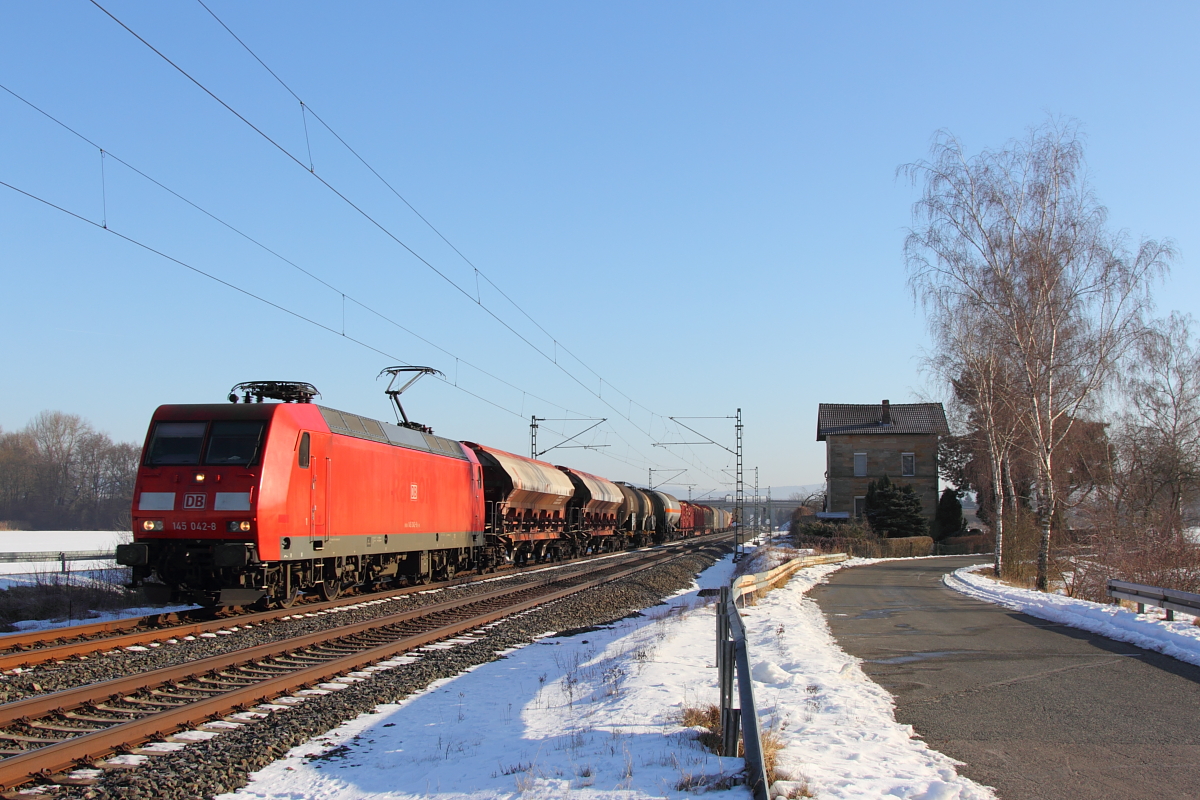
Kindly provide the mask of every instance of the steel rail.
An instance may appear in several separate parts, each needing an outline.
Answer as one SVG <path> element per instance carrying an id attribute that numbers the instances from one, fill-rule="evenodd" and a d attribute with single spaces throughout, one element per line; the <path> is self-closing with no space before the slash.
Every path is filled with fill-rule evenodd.
<path id="1" fill-rule="evenodd" d="M 95 759 L 148 738 L 164 736 L 200 722 L 367 665 L 444 638 L 455 636 L 517 613 L 641 572 L 678 558 L 685 553 L 659 551 L 647 555 L 632 565 L 619 565 L 581 581 L 578 574 L 536 585 L 500 590 L 480 596 L 441 603 L 329 631 L 271 643 L 186 664 L 15 702 L 0 707 L 0 725 L 10 725 L 41 716 L 57 715 L 104 700 L 119 699 L 123 693 L 154 688 L 315 646 L 345 639 L 359 633 L 437 614 L 482 605 L 509 596 L 542 590 L 535 597 L 519 598 L 499 609 L 484 609 L 465 619 L 449 622 L 431 630 L 406 635 L 385 644 L 372 646 L 226 692 L 81 735 L 0 760 L 0 790 L 6 790 Z M 553 584 L 571 582 L 568 586 L 551 591 Z"/>
<path id="2" fill-rule="evenodd" d="M 262 624 L 303 613 L 313 613 L 356 605 L 367 601 L 393 598 L 438 589 L 453 588 L 505 577 L 576 565 L 592 560 L 595 555 L 553 563 L 513 568 L 504 572 L 480 575 L 300 605 L 291 608 L 241 614 L 224 618 L 179 624 L 164 623 L 163 618 L 174 614 L 148 615 L 40 631 L 0 636 L 0 671 L 29 667 L 39 664 L 171 638 L 213 632 L 233 626 Z M 695 537 L 661 546 L 669 549 L 710 538 Z M 627 556 L 641 551 L 628 551 Z"/>

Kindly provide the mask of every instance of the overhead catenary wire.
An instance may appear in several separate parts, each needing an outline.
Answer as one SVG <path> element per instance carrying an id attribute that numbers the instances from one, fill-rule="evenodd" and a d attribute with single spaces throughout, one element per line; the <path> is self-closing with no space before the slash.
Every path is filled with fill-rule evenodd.
<path id="1" fill-rule="evenodd" d="M 5 181 L 0 180 L 0 185 L 59 212 L 102 231 L 250 298 L 269 306 L 281 312 L 353 343 L 396 362 L 409 366 L 408 362 L 395 355 L 298 312 L 166 253 L 133 237 L 122 233 Z M 523 415 L 461 386 L 453 387 L 504 412 L 523 419 Z M 453 385 L 443 378 L 443 382 Z M 632 466 L 632 462 L 624 461 Z"/>
<path id="2" fill-rule="evenodd" d="M 413 249 L 393 233 L 383 224 L 323 177 L 316 173 L 311 159 L 311 145 L 309 147 L 310 158 L 307 166 L 286 148 L 276 141 L 264 131 L 255 125 L 247 118 L 219 97 L 198 80 L 160 51 L 95 0 L 90 1 L 102 12 L 289 159 L 291 161 L 311 174 L 327 189 L 349 206 L 356 212 L 449 284 L 460 293 L 476 302 L 485 312 L 544 358 L 563 372 L 564 374 L 611 409 L 635 428 L 652 440 L 654 438 L 649 429 L 653 427 L 655 417 L 663 418 L 645 406 L 609 384 L 610 391 L 619 394 L 629 402 L 631 409 L 627 412 L 613 405 L 613 403 L 603 396 L 603 385 L 606 382 L 602 376 L 576 356 L 576 355 L 556 339 L 492 280 L 467 259 L 453 244 L 386 182 L 381 175 L 342 139 L 326 122 L 300 101 L 302 105 L 302 116 L 305 112 L 313 114 L 314 119 L 316 119 L 382 181 L 409 206 L 440 237 L 465 260 L 477 274 L 477 280 L 481 277 L 546 335 L 553 340 L 556 350 L 560 347 L 583 367 L 600 380 L 599 389 L 594 389 L 559 362 L 558 356 L 549 354 L 514 328 L 494 311 L 481 301 L 477 287 L 475 297 L 471 298 L 471 295 L 453 279 Z M 314 320 L 307 318 L 214 276 L 210 276 L 206 273 L 167 255 L 123 234 L 113 233 L 121 238 L 156 253 L 204 275 L 210 277 L 238 291 L 274 306 L 291 315 L 303 319 L 338 335 L 344 335 L 344 332 L 339 332 Z M 444 352 L 448 352 L 380 313 L 352 298 L 347 298 L 399 328 Z M 648 428 L 644 428 L 632 418 L 632 405 L 636 405 L 650 414 L 650 423 Z M 511 414 L 515 412 L 485 397 L 477 395 L 462 387 L 458 387 L 466 393 Z M 614 429 L 614 434 L 618 436 L 631 451 L 637 452 L 643 458 L 644 463 L 660 463 L 646 457 Z M 139 172 L 140 174 L 211 217 L 212 215 L 180 196 L 160 183 Z M 542 398 L 537 398 L 551 406 L 561 408 L 569 413 L 582 415 L 582 412 L 575 412 L 559 404 Z M 464 362 L 468 366 L 490 377 L 500 380 L 510 386 L 513 386 L 502 379 L 500 379 L 485 370 L 474 366 L 468 362 Z M 334 291 L 339 290 L 306 270 L 295 265 L 299 269 Z M 344 337 L 376 352 L 384 352 L 366 343 L 349 336 Z M 86 218 L 52 204 L 46 203 L 64 212 L 92 224 L 96 224 Z M 102 229 L 107 229 L 107 219 L 106 195 L 104 199 L 104 216 L 100 225 Z M 699 464 L 692 461 L 693 466 L 708 474 L 713 474 Z M 219 220 L 218 221 L 243 236 L 236 228 Z M 256 244 L 269 252 L 274 252 L 261 243 L 255 242 Z M 11 184 L 3 184 L 23 194 L 29 194 L 13 187 Z M 47 202 L 33 195 L 29 195 L 31 198 Z M 102 150 L 102 156 L 111 155 Z M 270 71 L 265 64 L 262 65 Z M 87 141 L 86 137 L 80 137 Z M 304 118 L 306 126 L 306 115 Z M 514 385 L 512 388 L 517 389 Z M 676 453 L 673 455 L 680 456 Z M 306 135 L 306 143 L 308 140 Z"/>
<path id="3" fill-rule="evenodd" d="M 0 180 L 1 186 L 135 246 L 290 316 L 369 350 L 396 362 L 411 366 L 401 358 L 366 342 L 242 287 L 136 239 L 5 181 Z M 472 397 L 511 415 L 524 419 L 524 415 L 464 387 L 454 384 L 443 378 L 444 382 Z M 632 466 L 640 466 L 634 462 L 597 450 L 602 455 L 616 461 Z M 643 459 L 642 463 L 658 463 Z M 558 408 L 563 408 L 555 404 L 551 404 Z"/>
<path id="4" fill-rule="evenodd" d="M 313 170 L 306 168 L 298 158 L 219 97 L 212 91 L 110 12 L 96 0 L 89 0 L 101 11 L 204 92 L 253 130 L 297 165 L 305 169 L 352 208 L 467 298 L 472 300 L 490 316 L 528 346 L 649 438 L 653 438 L 648 429 L 641 427 L 633 418 L 601 396 L 604 378 L 563 345 L 478 268 L 367 162 L 309 106 L 304 106 L 317 120 L 452 249 L 485 280 L 537 327 L 580 364 L 600 380 L 601 391 L 594 390 L 565 367 L 509 324 L 477 297 L 473 298 L 468 291 L 401 240 L 386 227 Z M 218 17 L 205 4 L 200 5 L 299 102 L 303 100 L 272 70 Z M 610 388 L 649 413 L 652 421 L 654 416 L 662 417 L 610 384 Z"/>
<path id="5" fill-rule="evenodd" d="M 3 84 L 0 84 L 2 90 L 115 161 L 197 211 L 317 282 L 339 296 L 343 303 L 348 300 L 364 310 L 472 369 L 506 386 L 553 407 L 577 416 L 586 417 L 584 413 L 566 407 L 526 390 L 455 354 L 335 286 L 228 222 L 202 207 L 123 159 L 106 150 L 86 136 Z M 106 219 L 100 226 L 107 228 Z M 345 322 L 343 306 L 343 334 Z"/>
<path id="6" fill-rule="evenodd" d="M 584 414 L 522 389 L 514 384 L 454 354 L 370 306 L 347 294 L 309 270 L 302 267 L 240 229 L 227 222 L 118 156 L 113 154 L 85 135 L 5 85 L 0 84 L 0 89 L 87 144 L 172 196 L 307 276 L 338 295 L 343 305 L 342 331 L 340 331 L 306 317 L 145 245 L 126 235 L 113 232 L 121 238 L 151 251 L 238 291 L 372 350 L 395 360 L 399 358 L 345 334 L 344 302 L 349 299 L 354 304 L 443 353 L 482 374 L 529 397 L 570 414 L 583 417 Z M 636 462 L 607 453 L 601 453 L 604 457 L 632 466 L 662 463 L 649 458 L 610 425 L 611 432 L 640 459 Z M 453 385 L 465 394 L 524 420 L 524 409 L 519 413 L 458 384 L 457 375 Z M 66 209 L 47 202 L 53 208 L 95 225 L 94 221 Z M 4 185 L 41 202 L 45 200 L 8 184 Z M 682 459 L 701 471 L 711 475 L 703 466 L 693 461 Z M 106 219 L 97 226 L 107 230 Z"/>
<path id="7" fill-rule="evenodd" d="M 586 369 L 598 378 L 602 377 L 556 338 L 473 262 L 406 198 L 388 181 L 336 131 L 309 106 L 300 97 L 276 72 L 270 68 L 244 40 L 240 37 L 210 8 L 201 0 L 196 1 L 233 38 L 304 108 L 395 196 L 407 207 L 468 265 L 472 268 L 477 278 L 481 277 L 545 335 L 552 340 L 556 348 L 560 347 Z M 609 386 L 650 414 L 656 413 L 617 389 L 611 385 Z M 476 302 L 482 305 L 477 286 Z M 557 355 L 553 361 L 557 364 Z M 305 131 L 307 140 L 307 127 Z"/>

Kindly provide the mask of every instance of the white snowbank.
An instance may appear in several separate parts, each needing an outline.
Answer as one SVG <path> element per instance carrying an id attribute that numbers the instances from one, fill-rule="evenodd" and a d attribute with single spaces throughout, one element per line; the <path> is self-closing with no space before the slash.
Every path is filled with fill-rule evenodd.
<path id="1" fill-rule="evenodd" d="M 1101 604 L 1065 596 L 1013 587 L 979 575 L 975 571 L 992 565 L 983 564 L 959 569 L 942 577 L 946 585 L 966 595 L 1040 618 L 1074 627 L 1170 656 L 1195 665 L 1200 665 L 1200 629 L 1193 624 L 1195 617 L 1177 612 L 1175 622 L 1166 622 L 1160 609 L 1148 608 L 1144 615 L 1115 605 Z"/>
<path id="2" fill-rule="evenodd" d="M 698 589 L 727 585 L 734 571 L 728 558 L 700 575 L 697 586 L 644 613 L 607 628 L 540 640 L 395 704 L 384 706 L 300 747 L 253 776 L 250 785 L 223 800 L 407 800 L 411 798 L 581 798 L 585 800 L 694 797 L 711 791 L 744 767 L 741 759 L 722 758 L 704 751 L 679 721 L 682 707 L 717 703 L 714 608 L 698 596 Z M 907 798 L 917 800 L 993 800 L 991 791 L 956 775 L 954 761 L 930 749 L 894 720 L 891 696 L 864 676 L 856 660 L 838 649 L 816 604 L 803 594 L 837 566 L 809 569 L 746 611 L 755 688 L 766 728 L 774 721 L 786 745 L 780 765 L 822 798 Z M 735 786 L 720 795 L 733 800 L 750 797 L 744 786 Z"/>

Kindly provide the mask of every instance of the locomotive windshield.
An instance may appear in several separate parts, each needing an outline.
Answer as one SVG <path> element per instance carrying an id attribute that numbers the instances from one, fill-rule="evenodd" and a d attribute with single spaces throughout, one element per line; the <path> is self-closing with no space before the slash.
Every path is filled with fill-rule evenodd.
<path id="1" fill-rule="evenodd" d="M 146 460 L 147 466 L 192 466 L 201 464 L 201 454 L 205 465 L 248 465 L 256 462 L 261 447 L 265 421 L 215 421 L 211 422 L 160 422 L 156 424 Z"/>
<path id="2" fill-rule="evenodd" d="M 178 465 L 198 465 L 207 423 L 203 422 L 158 422 L 155 427 L 154 433 L 148 452 L 146 463 L 151 466 Z"/>
<path id="3" fill-rule="evenodd" d="M 213 423 L 205 458 L 205 465 L 240 465 L 251 464 L 257 457 L 265 424 L 261 421 L 241 422 L 218 421 Z"/>

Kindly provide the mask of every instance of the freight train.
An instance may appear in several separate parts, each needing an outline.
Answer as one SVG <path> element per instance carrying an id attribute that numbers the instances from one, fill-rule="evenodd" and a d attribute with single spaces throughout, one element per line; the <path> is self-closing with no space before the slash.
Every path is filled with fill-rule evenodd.
<path id="1" fill-rule="evenodd" d="M 330 600 L 349 588 L 377 589 L 448 579 L 463 570 L 490 571 L 504 565 L 545 562 L 636 547 L 730 528 L 730 513 L 486 446 L 435 436 L 429 428 L 409 421 L 397 399 L 398 425 L 318 405 L 312 385 L 292 382 L 255 382 L 236 386 L 229 404 L 163 405 L 152 416 L 136 481 L 132 512 L 134 541 L 117 547 L 117 563 L 132 567 L 132 581 L 156 601 L 188 601 L 208 605 L 289 607 L 308 592 Z"/>

